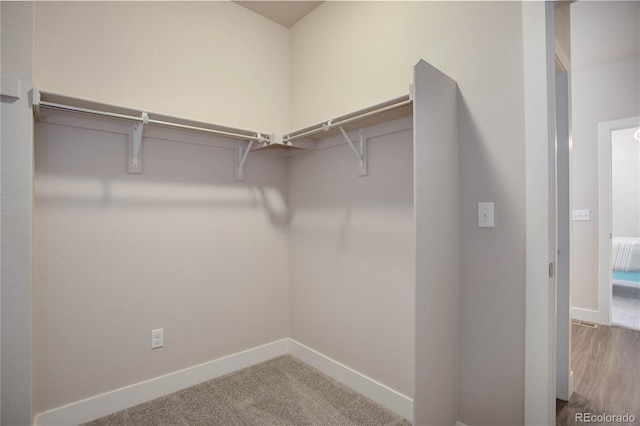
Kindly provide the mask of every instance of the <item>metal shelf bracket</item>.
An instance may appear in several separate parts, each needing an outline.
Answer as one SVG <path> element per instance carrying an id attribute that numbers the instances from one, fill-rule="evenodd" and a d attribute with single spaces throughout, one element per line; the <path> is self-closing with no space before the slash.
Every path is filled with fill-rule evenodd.
<path id="1" fill-rule="evenodd" d="M 367 157 L 366 140 L 364 137 L 364 132 L 362 128 L 359 129 L 359 148 L 356 147 L 349 137 L 341 125 L 339 129 L 353 151 L 356 156 L 358 160 L 358 176 L 365 176 L 368 174 L 367 167 Z"/>
<path id="2" fill-rule="evenodd" d="M 129 167 L 129 173 L 142 173 L 141 160 L 141 147 L 144 125 L 149 123 L 149 118 L 147 113 L 143 112 L 141 115 L 141 122 L 133 122 L 132 144 L 130 153 L 131 157 Z"/>
<path id="3" fill-rule="evenodd" d="M 256 141 L 250 140 L 245 150 L 244 145 L 244 141 L 240 140 L 238 143 L 236 151 L 236 163 L 235 180 L 240 181 L 244 181 L 244 168 L 248 155 Z M 271 144 L 270 138 L 259 133 L 256 133 L 257 143 L 267 144 Z"/>

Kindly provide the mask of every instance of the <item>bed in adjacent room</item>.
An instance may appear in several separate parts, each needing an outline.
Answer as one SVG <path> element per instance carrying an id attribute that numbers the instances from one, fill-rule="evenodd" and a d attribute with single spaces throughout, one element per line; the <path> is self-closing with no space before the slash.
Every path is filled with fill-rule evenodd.
<path id="1" fill-rule="evenodd" d="M 613 239 L 612 250 L 613 267 L 612 276 L 614 285 L 626 286 L 629 287 L 640 288 L 640 238 L 621 238 L 617 237 Z"/>

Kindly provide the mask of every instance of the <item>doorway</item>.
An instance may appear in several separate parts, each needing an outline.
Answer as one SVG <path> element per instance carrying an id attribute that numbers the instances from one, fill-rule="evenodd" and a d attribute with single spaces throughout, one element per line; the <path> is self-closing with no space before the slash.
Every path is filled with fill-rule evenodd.
<path id="1" fill-rule="evenodd" d="M 634 329 L 640 330 L 640 174 L 640 128 L 633 127 L 625 129 L 617 130 L 612 132 L 612 189 L 611 193 L 612 207 L 612 266 L 612 324 Z"/>
<path id="2" fill-rule="evenodd" d="M 599 235 L 599 265 L 600 323 L 607 325 L 613 324 L 640 330 L 640 274 L 637 256 L 640 256 L 640 214 L 638 206 L 640 202 L 640 141 L 635 139 L 640 122 L 640 116 L 604 122 L 598 124 L 599 150 L 599 214 L 600 218 Z"/>

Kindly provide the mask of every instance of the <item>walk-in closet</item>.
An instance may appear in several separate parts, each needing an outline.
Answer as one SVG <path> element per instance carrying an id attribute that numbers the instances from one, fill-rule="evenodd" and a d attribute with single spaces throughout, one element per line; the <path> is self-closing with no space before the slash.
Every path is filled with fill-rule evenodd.
<path id="1" fill-rule="evenodd" d="M 35 396 L 42 413 L 39 424 L 81 423 L 288 352 L 409 420 L 422 416 L 425 420 L 452 416 L 446 408 L 455 398 L 457 246 L 457 150 L 455 82 L 422 60 L 415 68 L 415 80 L 409 95 L 285 134 L 236 129 L 38 91 L 34 92 L 35 127 L 35 269 L 34 330 L 36 343 Z M 149 332 L 162 329 L 161 347 L 149 346 Z M 429 325 L 448 317 L 452 330 L 435 329 Z M 438 191 L 444 180 L 449 191 Z"/>
<path id="2" fill-rule="evenodd" d="M 525 295 L 528 223 L 525 190 L 527 129 L 540 129 L 536 122 L 525 129 L 529 77 L 539 75 L 539 61 L 525 61 L 528 29 L 540 30 L 532 44 L 543 47 L 545 5 L 514 2 L 321 2 L 293 24 L 282 24 L 237 2 L 0 2 L 2 26 L 1 279 L 1 412 L 2 424 L 78 425 L 122 413 L 160 398 L 173 420 L 189 405 L 173 405 L 193 387 L 219 389 L 209 381 L 233 383 L 242 376 L 261 386 L 237 385 L 250 393 L 215 391 L 235 398 L 230 409 L 248 413 L 261 408 L 260 390 L 270 381 L 287 384 L 287 368 L 296 369 L 298 383 L 315 383 L 316 390 L 303 389 L 294 400 L 310 402 L 294 413 L 331 412 L 331 406 L 358 406 L 365 420 L 377 416 L 372 403 L 389 415 L 387 424 L 523 424 L 525 413 L 525 360 L 531 360 L 525 327 Z M 314 405 L 314 391 L 328 389 L 314 372 L 334 381 L 348 398 Z M 494 227 L 478 226 L 479 203 L 495 205 Z M 276 415 L 286 397 L 267 392 L 275 405 L 263 412 Z M 279 371 L 276 381 L 263 367 Z"/>

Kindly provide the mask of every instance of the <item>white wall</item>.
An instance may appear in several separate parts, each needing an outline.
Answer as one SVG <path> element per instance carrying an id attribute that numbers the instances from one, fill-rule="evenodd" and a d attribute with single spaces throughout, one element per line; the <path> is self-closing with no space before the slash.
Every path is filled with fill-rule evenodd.
<path id="1" fill-rule="evenodd" d="M 1 115 L 1 221 L 1 287 L 2 299 L 1 308 L 1 382 L 2 394 L 0 423 L 10 425 L 31 424 L 31 239 L 33 168 L 33 118 L 29 100 L 32 77 L 34 4 L 30 2 L 0 2 L 1 26 L 1 73 L 3 78 L 10 77 L 20 80 L 21 88 L 18 99 L 2 96 Z"/>
<path id="2" fill-rule="evenodd" d="M 633 137 L 636 127 L 612 132 L 612 195 L 612 231 L 613 237 L 640 238 L 640 142 Z"/>
<path id="3" fill-rule="evenodd" d="M 143 174 L 127 174 L 126 161 L 129 125 L 97 119 L 73 117 L 68 125 L 37 123 L 35 147 L 36 170 L 35 193 L 33 307 L 34 409 L 36 413 L 287 337 L 288 333 L 288 244 L 286 214 L 287 185 L 286 159 L 266 152 L 252 153 L 246 162 L 246 182 L 234 182 L 235 141 L 213 141 L 224 148 L 195 144 L 211 142 L 211 137 L 148 127 L 143 143 Z M 150 350 L 150 331 L 163 326 L 165 335 L 164 348 Z"/>
<path id="4" fill-rule="evenodd" d="M 298 128 L 407 93 L 413 66 L 421 57 L 456 81 L 460 92 L 458 105 L 460 148 L 460 233 L 459 420 L 468 424 L 519 424 L 524 422 L 524 284 L 525 279 L 524 113 L 521 4 L 512 2 L 325 2 L 291 29 L 290 127 Z M 496 208 L 496 229 L 477 229 L 477 202 L 494 201 Z"/>
<path id="5" fill-rule="evenodd" d="M 289 157 L 290 262 L 290 329 L 292 338 L 408 396 L 413 394 L 414 276 L 413 259 L 414 230 L 413 210 L 412 124 L 410 118 L 364 131 L 368 141 L 368 177 L 357 176 L 357 160 L 340 135 L 320 143 L 341 143 L 337 146 Z M 357 141 L 357 132 L 353 132 L 351 138 Z"/>
<path id="6" fill-rule="evenodd" d="M 572 209 L 591 209 L 591 221 L 573 222 L 571 242 L 571 301 L 574 308 L 599 312 L 598 280 L 598 123 L 640 115 L 640 52 L 637 23 L 640 18 L 640 2 L 578 2 L 571 5 L 572 67 L 572 122 L 573 127 L 572 148 Z"/>
<path id="7" fill-rule="evenodd" d="M 38 2 L 36 9 L 36 45 L 35 84 L 42 90 L 207 122 L 265 132 L 288 130 L 288 74 L 289 70 L 288 29 L 231 2 L 216 1 L 212 2 Z"/>

